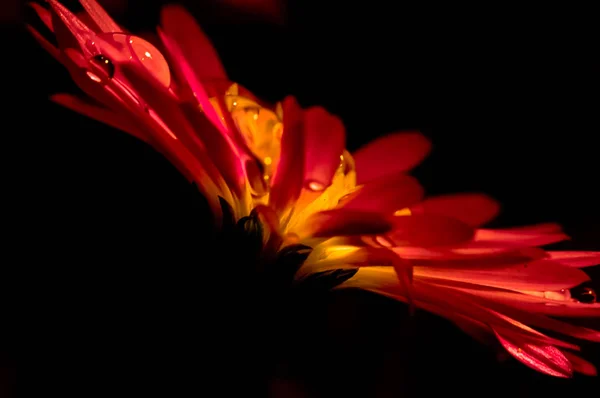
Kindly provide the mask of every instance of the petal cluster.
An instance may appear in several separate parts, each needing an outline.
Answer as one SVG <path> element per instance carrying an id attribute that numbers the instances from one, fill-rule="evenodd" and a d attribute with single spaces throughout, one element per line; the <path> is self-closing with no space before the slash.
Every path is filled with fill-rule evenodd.
<path id="1" fill-rule="evenodd" d="M 55 102 L 128 133 L 148 143 L 169 159 L 207 197 L 218 223 L 224 222 L 223 202 L 236 221 L 253 214 L 265 225 L 264 252 L 280 252 L 296 244 L 313 249 L 295 277 L 299 282 L 321 272 L 355 269 L 337 288 L 358 288 L 373 291 L 447 318 L 472 336 L 493 335 L 508 352 L 526 365 L 551 376 L 570 377 L 574 371 L 595 376 L 595 367 L 573 353 L 579 349 L 576 345 L 535 329 L 583 340 L 600 341 L 600 332 L 560 321 L 553 317 L 599 317 L 600 309 L 591 290 L 585 303 L 571 297 L 570 289 L 590 279 L 580 268 L 600 263 L 600 252 L 549 252 L 539 248 L 568 238 L 558 225 L 548 224 L 506 229 L 491 229 L 483 227 L 499 212 L 499 205 L 486 195 L 470 193 L 427 198 L 418 181 L 407 173 L 427 156 L 432 144 L 418 132 L 399 132 L 382 137 L 351 154 L 345 148 L 345 130 L 342 121 L 321 107 L 302 108 L 292 96 L 272 105 L 264 102 L 229 78 L 208 38 L 188 13 L 178 5 L 163 8 L 157 35 L 135 36 L 121 27 L 93 0 L 80 0 L 85 12 L 75 15 L 56 0 L 47 0 L 49 8 L 33 2 L 32 6 L 54 39 L 29 26 L 31 33 L 68 71 L 85 95 L 58 94 L 52 97 Z"/>

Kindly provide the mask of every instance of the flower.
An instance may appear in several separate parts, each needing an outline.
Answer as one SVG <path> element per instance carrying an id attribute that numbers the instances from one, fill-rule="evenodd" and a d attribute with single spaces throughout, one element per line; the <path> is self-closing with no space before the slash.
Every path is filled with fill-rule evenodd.
<path id="1" fill-rule="evenodd" d="M 34 2 L 33 8 L 56 37 L 57 47 L 30 26 L 31 33 L 69 72 L 88 99 L 60 93 L 52 98 L 55 102 L 131 134 L 153 146 L 168 158 L 207 198 L 224 238 L 235 239 L 236 246 L 254 256 L 252 272 L 278 285 L 316 285 L 334 289 L 361 288 L 408 303 L 410 309 L 419 308 L 443 316 L 474 337 L 492 334 L 509 353 L 526 365 L 550 376 L 569 377 L 575 372 L 596 375 L 595 366 L 573 353 L 579 346 L 538 331 L 533 327 L 580 340 L 600 341 L 600 332 L 564 322 L 553 317 L 599 317 L 600 307 L 591 288 L 575 299 L 569 290 L 590 279 L 580 268 L 600 263 L 600 252 L 548 252 L 539 247 L 568 239 L 557 224 L 548 224 L 506 229 L 492 229 L 482 227 L 496 216 L 500 206 L 482 193 L 426 197 L 417 180 L 407 174 L 430 150 L 430 142 L 418 132 L 394 133 L 378 139 L 352 154 L 345 150 L 344 123 L 321 107 L 302 109 L 292 96 L 274 105 L 264 103 L 239 84 L 230 82 L 212 45 L 193 20 L 180 6 L 164 7 L 157 41 L 129 34 L 119 27 L 94 0 L 79 0 L 87 13 L 79 18 L 55 0 L 48 0 L 49 10 Z"/>

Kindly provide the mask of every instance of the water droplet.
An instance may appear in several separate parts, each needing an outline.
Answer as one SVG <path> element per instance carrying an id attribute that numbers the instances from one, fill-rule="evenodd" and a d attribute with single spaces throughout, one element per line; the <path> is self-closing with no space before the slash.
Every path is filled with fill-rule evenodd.
<path id="1" fill-rule="evenodd" d="M 584 287 L 579 287 L 571 289 L 571 294 L 573 298 L 582 303 L 593 304 L 597 302 L 597 295 L 596 291 L 592 288 L 583 286 Z"/>
<path id="2" fill-rule="evenodd" d="M 124 33 L 105 33 L 98 36 L 105 40 L 112 41 L 118 50 L 121 57 L 120 62 L 133 62 L 137 61 L 143 65 L 154 78 L 166 87 L 170 87 L 171 76 L 167 61 L 157 48 L 149 42 L 139 37 L 128 35 Z"/>
<path id="3" fill-rule="evenodd" d="M 317 181 L 309 181 L 305 184 L 307 188 L 308 189 L 312 191 L 317 192 L 323 191 L 326 187 L 325 184 L 321 183 Z"/>
<path id="4" fill-rule="evenodd" d="M 112 61 L 103 55 L 96 55 L 90 59 L 90 70 L 86 72 L 89 78 L 97 83 L 101 83 L 113 78 L 115 73 L 115 66 Z"/>
<path id="5" fill-rule="evenodd" d="M 561 289 L 560 291 L 547 291 L 543 292 L 544 298 L 557 301 L 568 301 L 571 299 L 571 295 L 570 291 L 565 289 Z"/>
<path id="6" fill-rule="evenodd" d="M 272 164 L 272 158 L 268 156 L 264 158 L 264 164 L 267 165 L 267 166 Z"/>

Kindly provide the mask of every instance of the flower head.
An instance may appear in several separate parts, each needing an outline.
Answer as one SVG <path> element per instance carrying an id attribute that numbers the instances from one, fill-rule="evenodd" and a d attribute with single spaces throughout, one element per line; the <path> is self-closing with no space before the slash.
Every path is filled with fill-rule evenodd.
<path id="1" fill-rule="evenodd" d="M 55 0 L 48 0 L 49 9 L 32 4 L 42 21 L 56 35 L 56 46 L 31 27 L 32 35 L 68 70 L 87 98 L 58 93 L 53 101 L 131 134 L 149 144 L 166 156 L 206 197 L 222 231 L 239 240 L 240 249 L 253 251 L 260 276 L 280 275 L 294 285 L 318 282 L 335 289 L 360 288 L 381 294 L 447 318 L 471 335 L 492 334 L 517 359 L 542 373 L 567 378 L 575 372 L 595 374 L 595 367 L 571 352 L 579 349 L 575 344 L 539 332 L 533 327 L 583 340 L 600 342 L 599 332 L 558 320 L 552 317 L 599 317 L 600 308 L 591 289 L 575 300 L 569 290 L 590 279 L 580 268 L 600 263 L 600 252 L 548 252 L 539 247 L 566 239 L 559 226 L 551 224 L 505 229 L 482 228 L 497 215 L 500 206 L 482 193 L 427 197 L 416 179 L 407 174 L 430 150 L 430 142 L 418 132 L 394 133 L 378 139 L 352 154 L 345 150 L 345 130 L 341 120 L 320 107 L 302 109 L 292 96 L 274 105 L 264 103 L 240 85 L 230 81 L 213 47 L 191 16 L 178 6 L 164 7 L 157 41 L 132 35 L 116 24 L 94 0 L 79 0 L 87 12 L 79 18 Z"/>

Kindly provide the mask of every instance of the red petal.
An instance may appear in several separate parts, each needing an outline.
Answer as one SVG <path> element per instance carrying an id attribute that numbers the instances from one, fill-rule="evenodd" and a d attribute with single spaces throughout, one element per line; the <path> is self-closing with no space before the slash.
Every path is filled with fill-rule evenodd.
<path id="1" fill-rule="evenodd" d="M 569 378 L 572 377 L 573 371 L 572 367 L 569 361 L 559 349 L 550 345 L 536 345 L 527 343 L 513 342 L 494 331 L 499 341 L 510 354 L 525 365 L 542 373 L 557 377 Z"/>
<path id="2" fill-rule="evenodd" d="M 52 22 L 52 14 L 48 10 L 37 3 L 28 3 L 34 10 L 40 19 L 44 24 L 50 31 L 54 32 L 54 30 Z"/>
<path id="3" fill-rule="evenodd" d="M 450 281 L 449 280 L 438 282 L 446 286 L 454 286 L 457 290 L 501 303 L 523 311 L 527 313 L 533 313 L 561 317 L 577 318 L 580 317 L 600 317 L 600 304 L 588 304 L 570 301 L 559 301 L 523 293 L 489 288 L 473 285 L 467 285 L 463 283 Z"/>
<path id="4" fill-rule="evenodd" d="M 89 39 L 95 37 L 95 33 L 87 26 L 74 14 L 56 0 L 47 0 L 53 12 L 52 22 L 57 40 L 61 49 L 70 48 L 76 48 L 84 51 L 86 56 L 91 56 L 91 54 L 87 49 L 87 43 Z"/>
<path id="5" fill-rule="evenodd" d="M 416 267 L 415 276 L 463 282 L 512 290 L 549 291 L 557 291 L 573 287 L 589 280 L 589 276 L 580 270 L 563 266 L 557 263 L 547 260 L 536 260 L 528 263 L 503 267 L 486 267 L 485 260 L 482 260 L 480 269 L 469 269 L 434 267 Z"/>
<path id="6" fill-rule="evenodd" d="M 148 139 L 145 133 L 140 130 L 131 120 L 113 111 L 96 105 L 82 99 L 69 94 L 56 94 L 51 97 L 51 100 L 74 111 L 82 114 L 92 119 L 99 121 L 108 125 L 126 132 L 147 143 Z"/>
<path id="7" fill-rule="evenodd" d="M 158 29 L 159 36 L 173 61 L 175 72 L 182 86 L 186 86 L 191 92 L 194 100 L 198 102 L 207 117 L 213 124 L 217 128 L 225 135 L 226 131 L 220 118 L 212 105 L 204 88 L 199 79 L 185 57 L 183 55 L 178 45 L 168 36 Z"/>
<path id="8" fill-rule="evenodd" d="M 210 102 L 203 86 L 180 51 L 176 43 L 159 30 L 159 34 L 173 61 L 174 69 L 181 85 L 180 91 L 182 96 L 190 105 L 184 105 L 183 110 L 190 121 L 194 126 L 194 130 L 201 139 L 212 159 L 230 186 L 239 194 L 243 189 L 245 176 L 241 158 L 237 151 L 237 147 L 227 132 L 217 113 Z M 199 108 L 199 104 L 203 112 Z"/>
<path id="9" fill-rule="evenodd" d="M 345 146 L 345 129 L 340 119 L 330 114 L 323 107 L 311 107 L 304 112 L 304 132 L 303 132 L 305 143 L 304 149 L 305 153 L 305 164 L 304 187 L 312 191 L 321 191 L 331 185 L 333 176 L 340 164 L 340 158 Z"/>
<path id="10" fill-rule="evenodd" d="M 420 133 L 412 133 L 408 132 L 391 134 L 377 139 L 361 148 L 353 154 L 357 172 L 357 183 L 362 184 L 368 181 L 390 174 L 394 174 L 398 172 L 405 172 L 411 169 L 422 161 L 430 151 L 431 147 L 430 141 Z"/>
<path id="11" fill-rule="evenodd" d="M 421 186 L 415 178 L 401 173 L 391 176 L 387 176 L 368 182 L 354 194 L 353 193 L 348 201 L 343 203 L 342 207 L 349 209 L 376 211 L 392 214 L 397 210 L 407 207 L 419 202 L 423 196 L 424 192 Z"/>
<path id="12" fill-rule="evenodd" d="M 38 43 L 49 53 L 57 60 L 62 63 L 62 61 L 59 49 L 57 48 L 45 38 L 36 30 L 32 26 L 28 25 L 26 27 L 31 34 Z"/>
<path id="13" fill-rule="evenodd" d="M 382 234 L 390 231 L 392 225 L 387 218 L 378 213 L 341 209 L 334 209 L 312 214 L 305 222 L 303 227 L 297 232 L 301 239 L 310 236 L 317 237 L 348 236 Z"/>
<path id="14" fill-rule="evenodd" d="M 597 376 L 597 371 L 595 366 L 589 362 L 583 359 L 578 356 L 567 351 L 563 352 L 563 353 L 570 362 L 572 366 L 575 371 L 588 376 Z"/>
<path id="15" fill-rule="evenodd" d="M 413 214 L 436 214 L 457 219 L 471 226 L 477 227 L 490 221 L 497 216 L 500 208 L 498 203 L 486 195 L 480 194 L 459 194 L 455 195 L 447 195 L 429 198 L 415 206 L 409 208 Z"/>
<path id="16" fill-rule="evenodd" d="M 291 203 L 299 198 L 304 179 L 304 142 L 303 119 L 302 110 L 296 101 L 293 97 L 286 97 L 283 103 L 283 120 L 284 130 L 282 135 L 280 160 L 277 169 L 274 174 L 269 203 L 273 207 L 278 211 L 282 210 Z"/>
<path id="17" fill-rule="evenodd" d="M 94 22 L 102 32 L 121 32 L 122 30 L 119 26 L 99 4 L 94 0 L 79 0 L 82 5 L 88 14 Z"/>
<path id="18" fill-rule="evenodd" d="M 196 74 L 201 80 L 208 79 L 220 79 L 227 80 L 227 76 L 217 54 L 210 41 L 198 25 L 194 19 L 183 7 L 176 5 L 167 5 L 162 9 L 161 16 L 161 24 L 165 33 L 176 42 Z"/>
<path id="19" fill-rule="evenodd" d="M 550 259 L 563 265 L 572 267 L 581 268 L 600 264 L 600 252 L 582 251 L 549 251 L 547 253 Z"/>
<path id="20" fill-rule="evenodd" d="M 540 226 L 523 227 L 506 229 L 477 229 L 473 244 L 469 247 L 516 247 L 541 246 L 569 239 L 569 237 L 563 233 L 558 225 L 549 224 L 545 224 Z"/>
<path id="21" fill-rule="evenodd" d="M 155 139 L 160 140 L 159 144 L 167 149 L 177 151 L 178 156 L 191 171 L 193 176 L 204 184 L 204 180 L 208 177 L 215 183 L 219 185 L 223 197 L 230 189 L 223 183 L 220 172 L 209 158 L 202 143 L 180 109 L 176 100 L 142 65 L 131 63 L 120 66 L 123 74 L 131 84 L 131 88 L 139 94 L 140 99 L 147 102 L 150 108 L 148 115 L 159 124 L 163 124 L 162 134 L 157 134 Z M 176 147 L 180 139 L 186 148 Z M 175 131 L 177 135 L 173 136 L 171 131 Z M 195 159 L 190 158 L 188 154 L 192 154 Z"/>
<path id="22" fill-rule="evenodd" d="M 441 216 L 433 215 L 415 215 L 411 216 L 393 217 L 394 228 L 392 232 L 386 236 L 396 246 L 432 246 L 453 245 L 471 239 L 473 235 L 473 229 L 467 225 L 457 220 Z"/>

